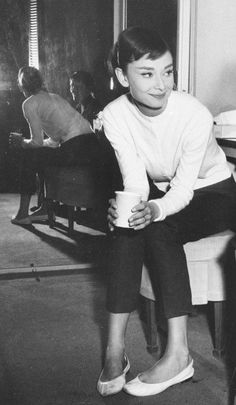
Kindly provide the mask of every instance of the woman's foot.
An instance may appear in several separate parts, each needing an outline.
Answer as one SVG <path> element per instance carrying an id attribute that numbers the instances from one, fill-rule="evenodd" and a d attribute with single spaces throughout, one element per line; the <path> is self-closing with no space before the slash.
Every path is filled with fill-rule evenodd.
<path id="1" fill-rule="evenodd" d="M 41 207 L 36 210 L 31 214 L 30 213 L 29 217 L 31 221 L 32 222 L 43 221 L 48 220 L 48 215 L 47 210 L 45 205 L 42 205 Z"/>
<path id="2" fill-rule="evenodd" d="M 99 393 L 103 396 L 114 395 L 122 390 L 126 383 L 126 375 L 130 368 L 130 364 L 127 356 L 124 352 L 122 361 L 115 361 L 115 358 L 111 361 L 107 359 L 105 364 L 106 364 L 99 377 L 97 384 L 97 389 Z M 121 369 L 120 364 L 123 364 Z"/>
<path id="3" fill-rule="evenodd" d="M 106 356 L 104 366 L 101 377 L 101 381 L 108 381 L 113 379 L 122 374 L 123 371 L 125 367 L 125 355 L 123 347 L 122 349 L 112 352 L 108 349 L 106 353 Z"/>
<path id="4" fill-rule="evenodd" d="M 165 353 L 163 357 L 149 369 L 141 373 L 140 373 L 139 377 L 140 381 L 151 384 L 159 383 L 170 380 L 180 373 L 189 365 L 192 360 L 188 352 L 181 352 L 179 353 L 175 353 L 171 355 Z"/>
<path id="5" fill-rule="evenodd" d="M 148 371 L 138 375 L 137 377 L 125 384 L 123 389 L 127 393 L 131 395 L 143 397 L 145 396 L 156 395 L 164 391 L 170 387 L 188 380 L 191 379 L 194 373 L 193 361 L 191 358 L 189 362 L 185 367 L 180 370 L 180 364 L 181 362 L 174 360 L 172 363 L 176 370 L 178 369 L 179 371 L 174 374 L 169 367 L 170 367 L 171 361 L 165 363 L 164 359 L 161 366 L 160 364 L 160 369 L 158 369 L 158 362 Z M 165 380 L 160 374 L 160 370 L 162 370 L 166 376 Z M 142 380 L 145 378 L 145 381 Z"/>
<path id="6" fill-rule="evenodd" d="M 21 216 L 17 214 L 18 215 L 12 216 L 11 221 L 12 224 L 19 225 L 30 225 L 31 223 L 31 221 L 29 217 L 30 216 L 22 217 Z"/>

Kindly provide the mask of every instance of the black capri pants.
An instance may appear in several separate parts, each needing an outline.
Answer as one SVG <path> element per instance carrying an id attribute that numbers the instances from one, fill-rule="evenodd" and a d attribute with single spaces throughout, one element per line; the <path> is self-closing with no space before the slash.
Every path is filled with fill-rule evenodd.
<path id="1" fill-rule="evenodd" d="M 129 313 L 136 309 L 139 295 L 143 262 L 145 257 L 150 267 L 154 293 L 160 298 L 164 315 L 167 319 L 188 314 L 192 312 L 191 293 L 186 258 L 183 246 L 186 242 L 195 241 L 213 234 L 234 227 L 236 206 L 236 183 L 232 177 L 212 185 L 196 190 L 190 204 L 181 211 L 168 217 L 162 221 L 152 223 L 142 230 L 136 231 L 117 227 L 110 237 L 111 242 L 108 260 L 107 310 L 112 313 Z M 150 190 L 149 199 L 159 198 L 164 194 L 153 185 Z"/>
<path id="2" fill-rule="evenodd" d="M 100 180 L 99 177 L 101 175 L 105 160 L 103 148 L 94 133 L 85 134 L 79 135 L 63 143 L 58 148 L 45 147 L 22 149 L 20 159 L 20 174 L 19 179 L 20 187 L 20 193 L 34 194 L 36 190 L 36 174 L 39 173 L 44 177 L 44 168 L 51 166 L 84 166 L 89 165 L 94 171 L 98 185 Z"/>

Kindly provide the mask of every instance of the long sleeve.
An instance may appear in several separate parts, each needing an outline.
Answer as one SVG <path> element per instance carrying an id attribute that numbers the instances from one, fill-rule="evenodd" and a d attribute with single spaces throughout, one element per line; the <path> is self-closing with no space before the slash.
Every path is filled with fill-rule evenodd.
<path id="1" fill-rule="evenodd" d="M 145 167 L 144 163 L 137 152 L 134 141 L 131 135 L 127 130 L 127 129 L 108 108 L 105 108 L 103 115 L 103 119 L 104 131 L 106 136 L 110 142 L 115 152 L 123 180 L 124 190 L 134 192 L 141 194 L 143 200 L 147 201 L 149 193 L 149 186 Z"/>
<path id="2" fill-rule="evenodd" d="M 207 148 L 212 135 L 212 120 L 209 113 L 204 116 L 200 115 L 200 117 L 196 116 L 185 129 L 184 140 L 182 147 L 182 154 L 179 161 L 175 175 L 170 181 L 169 188 L 165 195 L 160 199 L 153 200 L 158 206 L 161 215 L 155 220 L 163 220 L 166 216 L 171 215 L 179 211 L 189 204 L 193 196 L 194 188 L 200 172 L 201 167 L 205 157 Z"/>

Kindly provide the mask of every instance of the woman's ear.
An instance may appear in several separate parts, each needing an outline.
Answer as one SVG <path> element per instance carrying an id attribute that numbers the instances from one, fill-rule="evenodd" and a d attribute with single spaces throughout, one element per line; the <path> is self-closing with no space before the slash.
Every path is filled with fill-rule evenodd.
<path id="1" fill-rule="evenodd" d="M 116 76 L 120 84 L 124 87 L 129 87 L 129 83 L 127 78 L 125 74 L 124 76 L 123 70 L 120 68 L 116 68 L 115 71 Z"/>

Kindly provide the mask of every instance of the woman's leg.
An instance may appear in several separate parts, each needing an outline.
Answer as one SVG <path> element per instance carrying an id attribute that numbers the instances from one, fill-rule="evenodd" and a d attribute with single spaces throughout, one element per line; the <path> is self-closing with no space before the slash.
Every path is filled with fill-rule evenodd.
<path id="1" fill-rule="evenodd" d="M 151 368 L 144 372 L 140 376 L 140 380 L 147 383 L 158 383 L 166 381 L 174 377 L 187 367 L 191 359 L 189 353 L 187 337 L 187 323 L 188 317 L 189 316 L 185 315 L 168 319 L 167 323 L 168 327 L 168 332 L 167 345 L 163 357 Z"/>
<path id="2" fill-rule="evenodd" d="M 236 199 L 235 185 L 230 179 L 198 191 L 189 206 L 177 214 L 170 217 L 160 223 L 152 224 L 147 228 L 146 236 L 149 258 L 152 264 L 152 270 L 151 274 L 153 281 L 154 290 L 161 298 L 164 314 L 166 316 L 168 324 L 168 338 L 166 350 L 161 360 L 150 369 L 143 373 L 141 379 L 146 382 L 161 382 L 173 378 L 189 364 L 190 359 L 187 340 L 187 316 L 191 309 L 191 294 L 188 273 L 183 244 L 189 241 L 194 241 L 212 234 L 226 230 L 232 225 L 232 221 Z"/>
<path id="3" fill-rule="evenodd" d="M 131 230 L 121 229 L 116 229 L 111 236 L 111 240 L 108 261 L 108 273 L 107 302 L 107 308 L 109 313 L 108 334 L 107 346 L 105 354 L 105 359 L 103 372 L 101 377 L 102 381 L 108 381 L 120 375 L 124 367 L 125 336 L 129 315 L 132 311 L 136 309 L 139 293 L 144 250 L 144 241 L 142 231 L 136 232 Z"/>
<path id="4" fill-rule="evenodd" d="M 124 367 L 125 340 L 125 335 L 129 317 L 130 313 L 110 313 L 109 316 L 108 333 L 107 346 L 105 356 L 105 362 L 102 375 L 101 377 L 101 381 L 108 381 L 122 374 Z"/>
<path id="5" fill-rule="evenodd" d="M 60 154 L 59 147 L 58 150 L 51 148 L 45 147 L 40 148 L 30 149 L 24 149 L 21 151 L 20 164 L 20 203 L 18 211 L 15 217 L 16 219 L 20 219 L 28 217 L 30 201 L 31 197 L 36 191 L 36 175 L 38 171 L 42 171 L 47 164 L 51 163 L 55 156 L 57 157 Z"/>
<path id="6" fill-rule="evenodd" d="M 29 206 L 31 198 L 31 194 L 23 193 L 21 194 L 20 195 L 20 202 L 18 210 L 14 218 L 14 219 L 19 220 L 23 219 L 27 217 L 28 217 L 29 213 Z"/>

